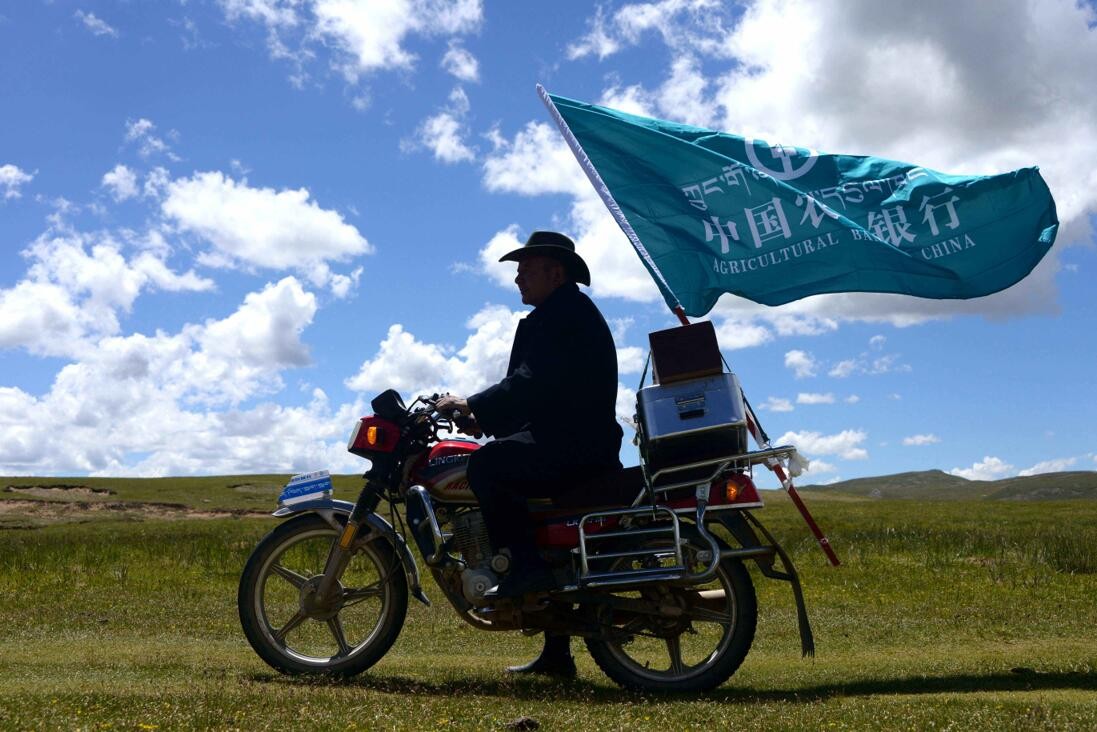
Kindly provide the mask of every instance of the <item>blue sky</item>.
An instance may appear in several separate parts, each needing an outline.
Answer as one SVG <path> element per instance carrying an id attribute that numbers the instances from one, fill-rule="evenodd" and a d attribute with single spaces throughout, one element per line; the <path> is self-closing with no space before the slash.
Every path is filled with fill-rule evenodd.
<path id="1" fill-rule="evenodd" d="M 891 157 L 954 173 L 992 173 L 1038 164 L 1056 199 L 1063 226 L 1054 248 L 1029 278 L 1001 294 L 962 303 L 875 295 L 821 296 L 770 309 L 726 295 L 711 313 L 727 356 L 772 438 L 797 444 L 814 462 L 806 483 L 937 467 L 979 480 L 1054 470 L 1097 470 L 1095 321 L 1093 216 L 1097 208 L 1097 14 L 1072 2 L 922 3 L 912 8 L 868 2 L 662 0 L 648 3 L 482 3 L 471 0 L 221 0 L 82 2 L 29 0 L 0 8 L 0 474 L 172 475 L 361 468 L 345 450 L 346 436 L 374 394 L 391 385 L 408 395 L 441 389 L 470 394 L 503 375 L 514 325 L 524 312 L 512 285 L 513 267 L 493 261 L 536 228 L 556 228 L 574 237 L 594 276 L 591 292 L 615 330 L 621 367 L 619 413 L 631 415 L 647 333 L 675 321 L 548 119 L 534 88 L 625 110 L 833 152 Z"/>

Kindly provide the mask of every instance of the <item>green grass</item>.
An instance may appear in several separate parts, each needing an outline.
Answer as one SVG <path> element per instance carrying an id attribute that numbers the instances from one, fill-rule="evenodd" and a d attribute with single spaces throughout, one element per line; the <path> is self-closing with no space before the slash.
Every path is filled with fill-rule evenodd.
<path id="1" fill-rule="evenodd" d="M 755 575 L 760 614 L 756 644 L 741 669 L 725 686 L 700 698 L 642 696 L 620 691 L 596 668 L 577 641 L 580 678 L 571 683 L 505 678 L 501 667 L 533 656 L 539 640 L 514 633 L 484 634 L 461 623 L 429 582 L 432 609 L 412 601 L 405 630 L 388 656 L 366 674 L 344 683 L 285 678 L 271 671 L 251 652 L 238 626 L 235 604 L 236 579 L 251 548 L 276 520 L 251 517 L 181 521 L 97 520 L 0 530 L 0 728 L 167 729 L 171 728 L 310 729 L 499 729 L 521 715 L 536 718 L 544 729 L 1002 729 L 1097 729 L 1097 502 L 1024 503 L 876 501 L 813 497 L 810 505 L 845 563 L 830 569 L 787 499 L 775 493 L 759 516 L 789 549 L 801 572 L 818 645 L 815 659 L 801 659 L 791 596 L 787 586 Z M 210 501 L 204 504 L 201 482 L 168 483 L 193 506 L 240 507 L 230 479 L 207 479 Z M 130 497 L 155 493 L 151 487 L 112 481 Z"/>

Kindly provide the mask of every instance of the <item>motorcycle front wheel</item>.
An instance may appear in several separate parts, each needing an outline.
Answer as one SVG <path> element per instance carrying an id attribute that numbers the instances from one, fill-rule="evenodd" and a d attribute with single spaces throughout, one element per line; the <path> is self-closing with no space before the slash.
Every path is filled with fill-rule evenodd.
<path id="1" fill-rule="evenodd" d="M 587 638 L 586 644 L 591 655 L 605 674 L 623 687 L 639 691 L 693 693 L 708 691 L 722 684 L 737 670 L 750 650 L 756 629 L 757 608 L 755 591 L 749 573 L 739 560 L 726 560 L 719 563 L 715 580 L 704 586 L 679 587 L 656 585 L 631 592 L 613 593 L 619 596 L 654 601 L 663 606 L 676 607 L 678 614 L 658 617 L 614 610 L 612 605 L 604 605 L 596 610 L 597 621 L 608 631 L 603 638 Z M 627 560 L 621 560 L 616 568 L 621 569 Z M 647 568 L 635 562 L 634 569 Z"/>
<path id="2" fill-rule="evenodd" d="M 340 533 L 317 514 L 304 514 L 282 523 L 261 540 L 245 565 L 238 592 L 238 607 L 243 630 L 254 651 L 273 668 L 285 674 L 323 674 L 346 677 L 360 673 L 378 662 L 394 643 L 402 627 L 408 605 L 408 588 L 406 574 L 390 543 L 382 537 L 353 546 L 353 555 L 339 583 L 337 600 L 330 603 L 316 603 L 316 593 L 328 553 Z"/>

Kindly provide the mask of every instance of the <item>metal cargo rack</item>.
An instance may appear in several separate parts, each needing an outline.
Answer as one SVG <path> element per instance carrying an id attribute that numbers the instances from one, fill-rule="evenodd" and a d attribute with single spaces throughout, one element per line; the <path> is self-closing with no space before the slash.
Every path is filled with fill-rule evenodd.
<path id="1" fill-rule="evenodd" d="M 672 582 L 682 584 L 699 584 L 712 579 L 721 560 L 727 558 L 749 559 L 774 554 L 774 547 L 764 546 L 721 550 L 715 539 L 704 526 L 711 482 L 727 471 L 745 470 L 773 459 L 789 459 L 795 450 L 791 445 L 774 448 L 739 454 L 661 469 L 650 476 L 644 464 L 645 487 L 629 508 L 593 512 L 583 516 L 579 525 L 579 544 L 575 551 L 579 564 L 577 585 L 565 589 L 607 586 L 632 586 L 658 582 Z M 697 499 L 695 529 L 708 546 L 698 556 L 707 565 L 699 572 L 691 571 L 685 562 L 679 515 L 693 512 L 692 508 L 673 509 L 657 502 L 657 495 L 683 488 L 694 488 Z M 708 477 L 673 483 L 652 490 L 652 482 L 659 477 L 708 467 L 713 468 Z M 632 529 L 626 528 L 590 533 L 589 526 L 613 518 L 624 524 L 634 520 L 651 521 L 660 525 Z M 606 547 L 604 541 L 615 540 L 664 539 L 662 547 Z M 655 566 L 624 569 L 605 568 L 604 563 L 627 558 L 651 560 Z M 750 507 L 755 504 L 733 504 L 716 509 Z M 650 505 L 642 505 L 646 496 L 650 501 Z"/>

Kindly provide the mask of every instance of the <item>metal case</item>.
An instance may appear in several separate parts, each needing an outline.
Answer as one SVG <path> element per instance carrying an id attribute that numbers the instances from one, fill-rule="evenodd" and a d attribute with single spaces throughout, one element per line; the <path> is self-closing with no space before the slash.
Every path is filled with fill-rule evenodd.
<path id="1" fill-rule="evenodd" d="M 668 468 L 747 452 L 747 433 L 745 413 L 740 387 L 736 375 L 728 373 L 671 384 L 654 385 L 641 389 L 638 395 L 638 415 L 644 438 L 642 448 L 649 475 Z M 655 486 L 688 480 L 693 477 L 690 471 L 677 471 L 654 480 Z M 698 475 L 712 471 L 708 468 L 698 471 Z"/>

